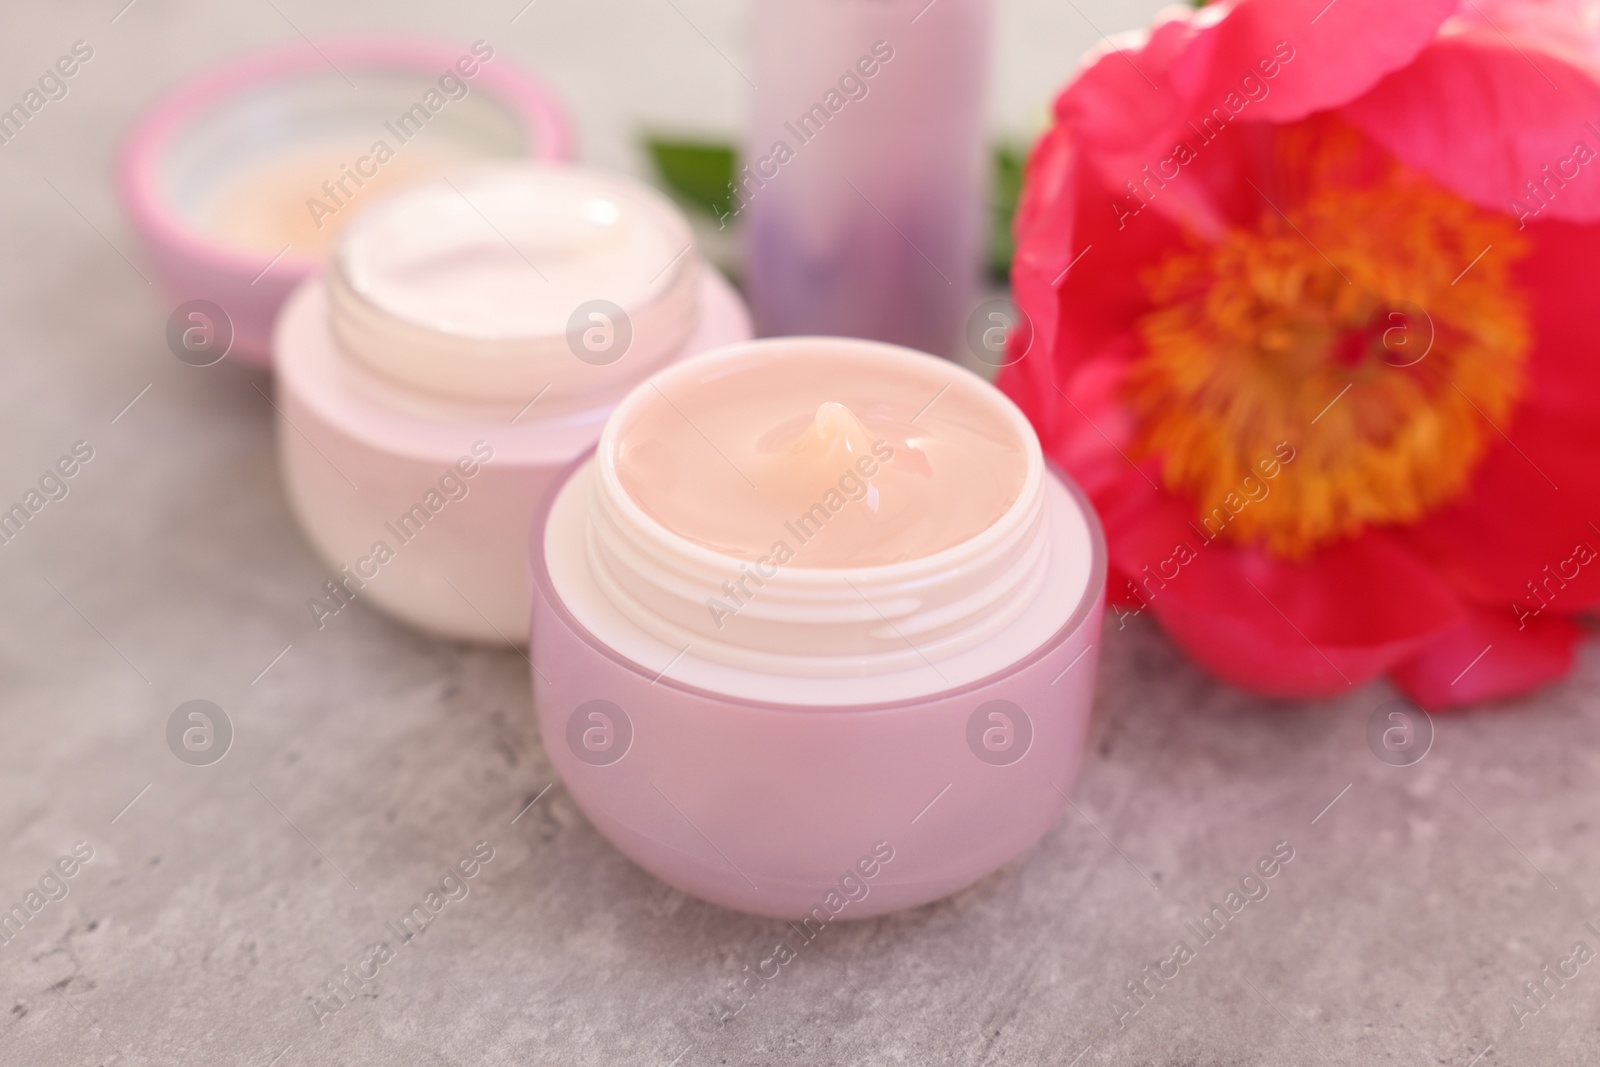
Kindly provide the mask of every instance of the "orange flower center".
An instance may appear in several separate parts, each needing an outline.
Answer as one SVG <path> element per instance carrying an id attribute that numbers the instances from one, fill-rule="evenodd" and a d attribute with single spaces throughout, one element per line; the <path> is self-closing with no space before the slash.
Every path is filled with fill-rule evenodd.
<path id="1" fill-rule="evenodd" d="M 1410 523 L 1459 495 L 1520 394 L 1529 334 L 1526 311 L 1510 280 L 1510 269 L 1525 247 L 1509 219 L 1475 207 L 1392 162 L 1354 182 L 1347 139 L 1311 145 L 1303 194 L 1262 203 L 1255 229 L 1235 229 L 1205 249 L 1172 254 L 1142 279 L 1156 308 L 1138 323 L 1146 349 L 1129 374 L 1129 400 L 1142 421 L 1135 447 L 1141 456 L 1159 456 L 1166 488 L 1194 503 L 1207 534 L 1255 544 L 1280 557 L 1302 558 L 1318 547 L 1376 525 Z"/>

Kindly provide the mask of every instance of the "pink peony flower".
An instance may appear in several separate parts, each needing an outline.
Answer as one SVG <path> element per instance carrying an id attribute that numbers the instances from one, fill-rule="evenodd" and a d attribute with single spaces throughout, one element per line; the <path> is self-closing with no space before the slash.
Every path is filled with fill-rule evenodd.
<path id="1" fill-rule="evenodd" d="M 1423 706 L 1440 707 L 1517 694 L 1566 673 L 1580 632 L 1572 617 L 1600 602 L 1600 358 L 1594 312 L 1600 281 L 1600 30 L 1592 3 L 1429 0 L 1224 0 L 1195 11 L 1170 10 L 1147 32 L 1093 53 L 1056 102 L 1054 124 L 1031 153 L 1017 225 L 1016 300 L 1033 322 L 1032 342 L 1000 380 L 1036 424 L 1047 449 L 1091 494 L 1107 526 L 1118 620 L 1148 611 L 1192 658 L 1218 676 L 1265 695 L 1322 696 L 1385 674 Z"/>

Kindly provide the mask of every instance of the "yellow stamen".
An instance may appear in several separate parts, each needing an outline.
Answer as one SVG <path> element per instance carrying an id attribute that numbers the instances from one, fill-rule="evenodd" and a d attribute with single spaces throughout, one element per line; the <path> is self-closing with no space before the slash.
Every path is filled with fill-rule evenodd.
<path id="1" fill-rule="evenodd" d="M 1166 487 L 1191 501 L 1207 531 L 1293 559 L 1371 526 L 1412 522 L 1460 495 L 1523 388 L 1522 367 L 1529 345 L 1527 315 L 1509 271 L 1525 248 L 1509 218 L 1478 209 L 1397 163 L 1357 178 L 1350 134 L 1295 136 L 1292 130 L 1279 147 L 1309 153 L 1304 191 L 1273 198 L 1288 218 L 1263 201 L 1256 228 L 1233 230 L 1205 249 L 1172 254 L 1143 278 L 1156 309 L 1139 322 L 1146 351 L 1129 373 L 1128 396 L 1141 421 L 1138 454 L 1159 456 Z M 1292 464 L 1281 465 L 1282 443 L 1294 451 Z"/>

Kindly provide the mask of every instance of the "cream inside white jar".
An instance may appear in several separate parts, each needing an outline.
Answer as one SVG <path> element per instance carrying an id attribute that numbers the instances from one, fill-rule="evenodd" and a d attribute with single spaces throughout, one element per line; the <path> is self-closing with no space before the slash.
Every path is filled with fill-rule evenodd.
<path id="1" fill-rule="evenodd" d="M 680 351 L 695 327 L 700 268 L 687 224 L 664 197 L 639 183 L 585 167 L 530 165 L 480 168 L 430 180 L 375 204 L 350 225 L 335 250 L 327 280 L 333 332 L 350 359 L 384 382 L 431 398 L 516 409 L 538 399 L 541 414 L 587 408 L 614 396 Z"/>
<path id="2" fill-rule="evenodd" d="M 670 368 L 626 397 L 606 426 L 594 463 L 562 490 L 545 531 L 547 560 L 555 587 L 579 621 L 632 660 L 713 691 L 782 703 L 851 704 L 924 695 L 986 678 L 1037 648 L 1057 632 L 1089 581 L 1091 538 L 1088 522 L 1066 488 L 1047 472 L 1037 439 L 1021 413 L 991 386 L 953 364 L 894 346 L 842 339 L 790 338 L 730 347 Z"/>

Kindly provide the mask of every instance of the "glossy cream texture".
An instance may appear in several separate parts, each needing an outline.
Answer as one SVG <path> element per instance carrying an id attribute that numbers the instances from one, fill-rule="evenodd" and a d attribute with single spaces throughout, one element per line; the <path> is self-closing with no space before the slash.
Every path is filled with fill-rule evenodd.
<path id="1" fill-rule="evenodd" d="M 640 182 L 581 167 L 528 164 L 475 167 L 426 180 L 368 207 L 345 230 L 333 255 L 328 281 L 333 330 L 344 351 L 369 372 L 429 397 L 511 405 L 514 412 L 537 400 L 539 415 L 614 401 L 633 384 L 681 351 L 696 323 L 700 270 L 687 223 L 665 198 Z"/>
<path id="2" fill-rule="evenodd" d="M 995 524 L 1018 500 L 1029 472 L 1027 447 L 1014 422 L 999 415 L 984 383 L 937 360 L 902 361 L 889 365 L 834 347 L 778 349 L 738 366 L 714 365 L 693 377 L 656 384 L 656 395 L 638 406 L 615 440 L 615 471 L 629 497 L 664 529 L 727 557 L 804 568 L 862 568 L 922 559 L 966 542 Z"/>

